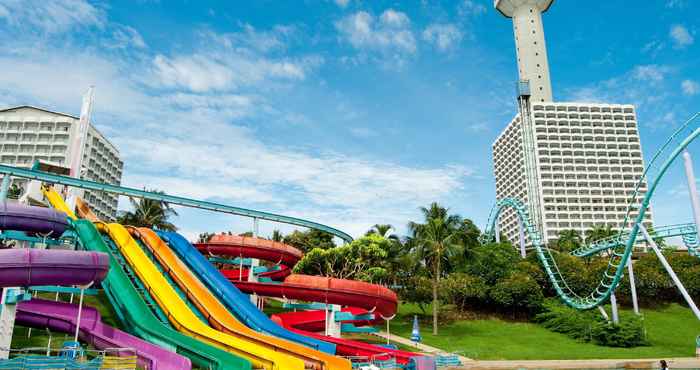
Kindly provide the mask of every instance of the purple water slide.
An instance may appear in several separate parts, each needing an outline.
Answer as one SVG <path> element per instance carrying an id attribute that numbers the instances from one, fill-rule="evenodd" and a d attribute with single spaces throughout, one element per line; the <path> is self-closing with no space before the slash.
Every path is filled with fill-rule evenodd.
<path id="1" fill-rule="evenodd" d="M 61 250 L 21 249 L 5 249 L 0 251 L 0 287 L 5 287 L 39 285 L 59 285 L 63 286 L 78 285 L 84 285 L 94 281 L 99 283 L 106 275 L 109 268 L 109 257 L 104 253 L 96 252 Z"/>
<path id="2" fill-rule="evenodd" d="M 15 230 L 24 231 L 32 233 L 48 234 L 52 237 L 58 238 L 65 231 L 68 226 L 68 221 L 65 213 L 48 208 L 24 205 L 13 201 L 0 202 L 0 230 Z"/>
<path id="3" fill-rule="evenodd" d="M 99 349 L 114 348 L 130 348 L 135 351 L 123 351 L 118 355 L 126 356 L 136 354 L 138 365 L 151 370 L 178 369 L 191 369 L 191 363 L 189 359 L 178 354 L 144 341 L 132 335 L 103 323 L 99 312 L 91 307 L 83 307 L 81 316 L 79 336 L 81 340 Z M 16 323 L 25 326 L 37 328 L 48 328 L 57 332 L 74 333 L 78 309 L 77 305 L 40 299 L 33 299 L 29 301 L 19 303 L 17 310 Z"/>

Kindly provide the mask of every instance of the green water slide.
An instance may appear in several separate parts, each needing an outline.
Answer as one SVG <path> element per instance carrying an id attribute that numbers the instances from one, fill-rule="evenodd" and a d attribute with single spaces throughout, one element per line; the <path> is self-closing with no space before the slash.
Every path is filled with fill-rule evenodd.
<path id="1" fill-rule="evenodd" d="M 93 223 L 86 220 L 75 220 L 73 225 L 82 246 L 88 250 L 106 253 L 110 255 L 110 270 L 102 285 L 118 316 L 130 332 L 160 346 L 172 350 L 189 358 L 195 366 L 206 369 L 233 370 L 251 369 L 250 363 L 223 350 L 216 348 L 184 335 L 173 329 L 168 322 L 166 316 L 158 310 L 157 306 L 148 293 L 138 282 L 133 273 L 118 253 L 113 250 L 103 238 Z"/>

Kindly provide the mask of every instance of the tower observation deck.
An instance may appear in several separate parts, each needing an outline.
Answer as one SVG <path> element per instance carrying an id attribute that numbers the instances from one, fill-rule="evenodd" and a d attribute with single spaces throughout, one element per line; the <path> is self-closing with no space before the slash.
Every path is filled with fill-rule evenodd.
<path id="1" fill-rule="evenodd" d="M 520 80 L 525 80 L 530 83 L 531 102 L 551 102 L 553 98 L 542 19 L 541 14 L 549 9 L 554 0 L 494 0 L 494 6 L 505 17 L 512 18 L 516 47 L 519 76 Z"/>

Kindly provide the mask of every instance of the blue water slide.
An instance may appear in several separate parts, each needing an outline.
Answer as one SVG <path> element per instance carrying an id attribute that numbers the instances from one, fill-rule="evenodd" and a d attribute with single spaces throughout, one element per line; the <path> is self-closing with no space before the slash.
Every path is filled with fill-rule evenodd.
<path id="1" fill-rule="evenodd" d="M 178 233 L 157 231 L 160 238 L 164 240 L 208 287 L 231 311 L 237 317 L 248 326 L 258 331 L 291 341 L 331 354 L 335 354 L 335 345 L 307 337 L 287 330 L 272 321 L 252 303 L 247 295 L 243 293 L 227 279 L 188 241 Z"/>

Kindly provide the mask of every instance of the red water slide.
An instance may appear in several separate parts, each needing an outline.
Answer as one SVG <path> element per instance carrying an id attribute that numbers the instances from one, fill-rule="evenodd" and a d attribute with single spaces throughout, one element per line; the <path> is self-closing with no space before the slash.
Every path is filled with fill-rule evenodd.
<path id="1" fill-rule="evenodd" d="M 359 315 L 370 312 L 375 313 L 376 321 L 382 321 L 380 316 L 387 317 L 393 316 L 397 310 L 398 300 L 396 294 L 389 289 L 379 285 L 356 281 L 306 275 L 290 274 L 289 266 L 294 266 L 303 256 L 302 252 L 295 248 L 279 242 L 255 238 L 230 235 L 216 235 L 207 243 L 195 244 L 199 251 L 206 255 L 260 259 L 282 265 L 281 270 L 272 270 L 260 275 L 269 277 L 274 280 L 284 279 L 282 283 L 251 282 L 240 280 L 241 271 L 222 269 L 222 273 L 243 292 L 250 294 L 255 293 L 261 296 L 275 297 L 348 306 L 343 311 Z M 421 356 L 415 353 L 390 349 L 361 342 L 321 335 L 313 332 L 323 330 L 325 319 L 324 311 L 300 311 L 273 315 L 272 319 L 288 329 L 313 338 L 334 343 L 338 354 L 349 356 L 362 356 L 380 358 L 393 357 L 401 364 L 409 364 L 411 357 Z M 370 323 L 361 320 L 354 322 L 361 325 Z M 245 268 L 242 272 L 243 278 L 248 276 Z"/>

